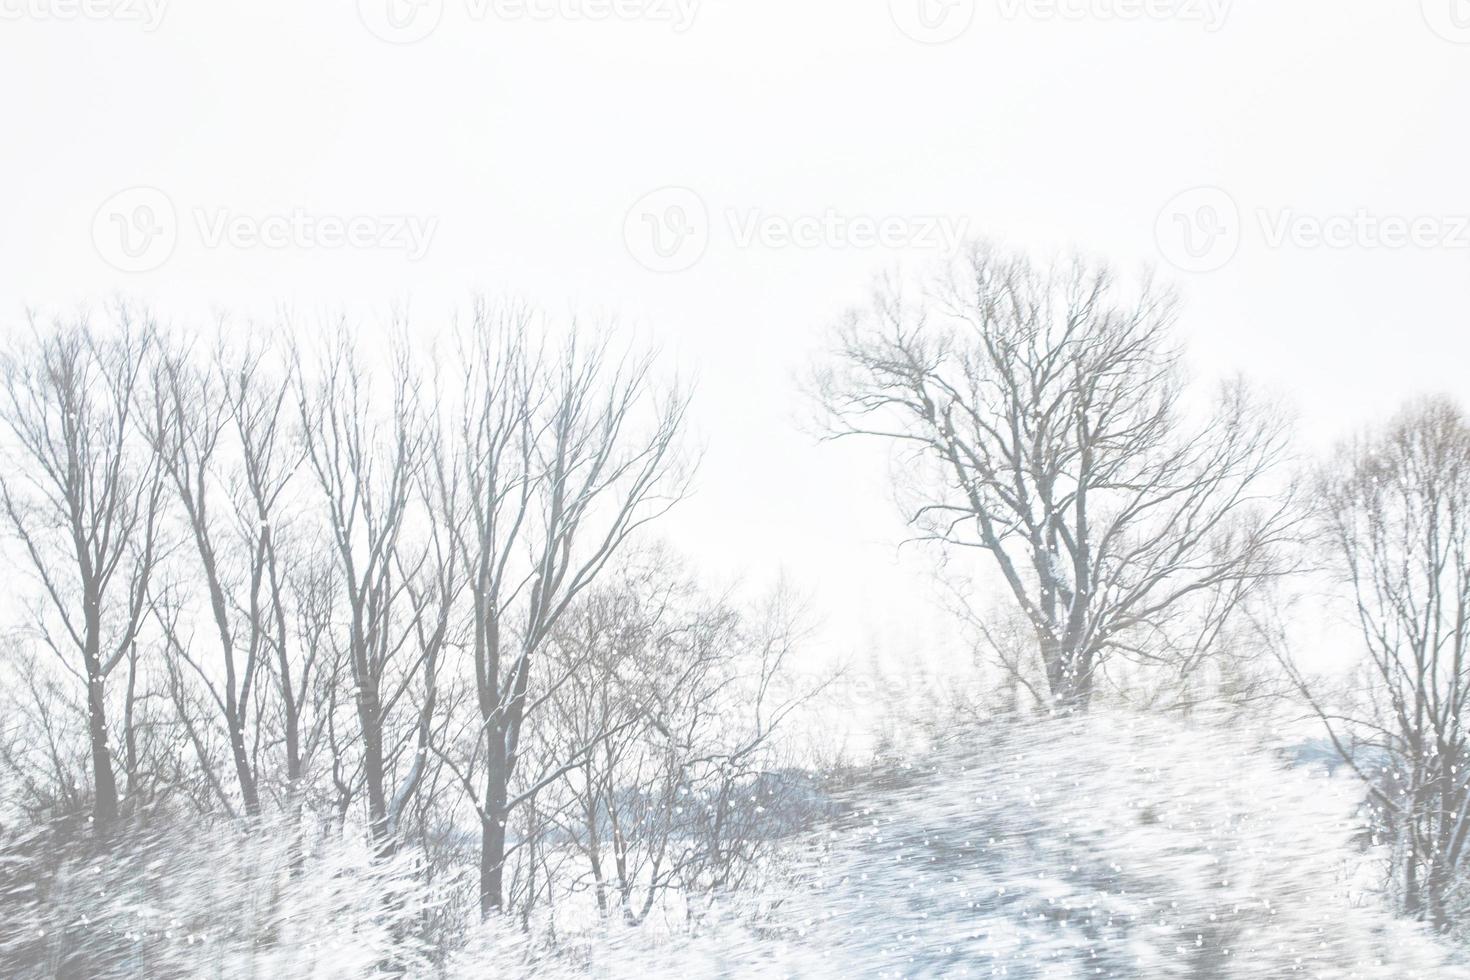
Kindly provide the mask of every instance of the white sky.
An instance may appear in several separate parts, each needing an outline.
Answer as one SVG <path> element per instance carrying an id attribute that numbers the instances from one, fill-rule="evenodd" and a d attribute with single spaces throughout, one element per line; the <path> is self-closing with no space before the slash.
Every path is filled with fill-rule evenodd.
<path id="1" fill-rule="evenodd" d="M 412 0 L 173 0 L 150 31 L 158 0 L 0 0 L 0 323 L 12 329 L 27 305 L 63 310 L 123 293 L 179 320 L 211 308 L 264 316 L 280 302 L 306 314 L 346 309 L 365 315 L 405 302 L 426 329 L 475 291 L 521 295 L 554 313 L 612 314 L 663 343 L 678 366 L 699 376 L 698 433 L 709 448 L 697 495 L 665 528 L 676 544 L 714 574 L 763 577 L 783 565 L 826 617 L 828 648 L 919 653 L 943 631 L 911 624 L 930 592 L 924 560 L 896 556 L 903 533 L 886 488 L 884 451 L 876 445 L 819 446 L 795 425 L 804 408 L 794 383 L 831 320 L 863 297 L 874 274 L 927 261 L 932 249 L 740 245 L 728 216 L 950 217 L 977 232 L 1044 253 L 1076 246 L 1130 269 L 1180 254 L 1155 229 L 1175 227 L 1165 204 L 1198 185 L 1223 188 L 1241 215 L 1235 259 L 1207 274 L 1164 268 L 1184 288 L 1192 364 L 1202 378 L 1242 370 L 1290 399 L 1310 446 L 1319 446 L 1423 389 L 1470 396 L 1470 231 L 1454 219 L 1470 213 L 1470 43 L 1470 1 L 1456 0 L 1214 0 L 1150 0 L 1149 17 L 1127 19 L 1129 0 L 705 0 L 684 31 L 660 17 L 675 0 L 640 0 L 653 16 L 631 20 L 578 17 L 579 0 L 527 0 L 544 18 L 480 0 L 429 0 L 406 30 L 438 26 L 417 44 L 385 44 L 363 22 L 383 28 L 388 2 L 413 15 Z M 298 211 L 315 219 L 405 215 L 438 222 L 421 259 L 397 249 L 209 244 L 207 226 L 223 214 L 259 220 Z M 1436 247 L 1272 247 L 1259 210 L 1270 215 L 1431 217 Z M 709 216 L 707 250 L 689 270 L 661 275 L 641 266 L 637 201 L 665 186 L 689 187 Z M 176 246 L 155 269 L 120 272 L 109 199 L 138 185 L 158 189 L 175 215 Z M 896 25 L 919 32 L 921 1 L 941 34 L 973 23 L 947 44 L 918 44 Z"/>

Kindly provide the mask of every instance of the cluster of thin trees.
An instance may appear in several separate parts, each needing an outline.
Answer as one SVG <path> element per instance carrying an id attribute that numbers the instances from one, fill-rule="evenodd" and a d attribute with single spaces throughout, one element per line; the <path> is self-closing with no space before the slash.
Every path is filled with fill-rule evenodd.
<path id="1" fill-rule="evenodd" d="M 1239 383 L 1226 384 L 1210 402 L 1183 383 L 1173 295 L 1146 282 L 1129 289 L 1106 270 L 1081 262 L 1049 267 L 981 245 L 917 290 L 885 283 L 869 306 L 847 315 L 816 383 L 831 436 L 879 435 L 901 452 L 904 497 L 913 528 L 965 571 L 957 592 L 983 652 L 1031 706 L 1044 711 L 1084 711 L 1099 698 L 1188 706 L 1204 689 L 1237 703 L 1276 691 L 1293 691 L 1324 724 L 1342 761 L 1367 784 L 1374 839 L 1390 851 L 1390 888 L 1404 910 L 1445 930 L 1470 913 L 1470 750 L 1462 720 L 1470 678 L 1470 423 L 1454 404 L 1437 398 L 1410 405 L 1385 428 L 1360 436 L 1315 470 L 1293 458 L 1283 414 Z M 1324 596 L 1345 601 L 1357 636 L 1334 650 L 1327 680 L 1303 670 L 1282 617 L 1283 595 Z M 1351 685 L 1328 683 L 1356 663 Z"/>
<path id="2" fill-rule="evenodd" d="M 673 557 L 639 538 L 686 493 L 693 461 L 682 443 L 688 392 L 659 378 L 653 356 L 620 350 L 609 336 L 550 336 L 527 309 L 483 304 L 425 353 L 402 324 L 385 343 L 343 328 L 309 336 L 223 329 L 198 338 L 119 310 L 105 322 L 33 322 L 4 353 L 0 484 L 9 568 L 6 722 L 0 764 L 4 800 L 31 820 L 86 813 L 101 838 L 155 812 L 293 815 L 365 834 L 384 856 L 410 840 L 454 847 L 475 834 L 481 915 L 581 888 L 634 922 L 667 893 L 728 886 L 761 847 L 760 801 L 777 795 L 774 733 L 801 696 L 787 681 L 802 612 L 786 594 L 756 608 L 705 591 Z"/>

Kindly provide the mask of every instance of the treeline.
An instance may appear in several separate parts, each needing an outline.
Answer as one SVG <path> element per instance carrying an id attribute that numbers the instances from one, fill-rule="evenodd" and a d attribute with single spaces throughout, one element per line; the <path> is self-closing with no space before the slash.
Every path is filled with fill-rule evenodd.
<path id="1" fill-rule="evenodd" d="M 0 789 L 8 818 L 29 824 L 84 817 L 99 842 L 150 820 L 206 815 L 294 820 L 306 847 L 311 826 L 364 835 L 385 860 L 409 842 L 448 864 L 477 861 L 480 916 L 513 906 L 523 914 L 569 891 L 590 891 L 600 912 L 637 922 L 667 895 L 691 896 L 737 884 L 766 847 L 786 784 L 777 730 L 810 692 L 794 684 L 791 665 L 804 630 L 800 605 L 784 588 L 755 603 L 710 590 L 645 531 L 685 495 L 696 459 L 683 442 L 689 392 L 660 375 L 655 357 L 580 331 L 555 337 L 528 309 L 480 304 L 455 328 L 421 345 L 403 328 L 378 336 L 353 331 L 170 330 L 121 308 L 101 320 L 34 321 L 11 340 L 3 359 L 0 493 L 11 567 Z"/>

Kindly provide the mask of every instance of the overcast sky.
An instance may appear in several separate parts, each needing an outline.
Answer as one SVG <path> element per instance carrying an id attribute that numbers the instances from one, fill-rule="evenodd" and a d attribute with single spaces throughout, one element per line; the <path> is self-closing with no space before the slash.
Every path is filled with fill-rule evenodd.
<path id="1" fill-rule="evenodd" d="M 796 425 L 804 410 L 795 383 L 834 317 L 863 298 L 875 274 L 934 261 L 957 231 L 988 236 L 1043 254 L 1077 248 L 1130 270 L 1153 263 L 1182 287 L 1192 368 L 1202 379 L 1242 371 L 1286 397 L 1299 413 L 1306 446 L 1319 447 L 1423 389 L 1470 396 L 1470 2 L 1462 0 L 759 0 L 0 0 L 0 321 L 12 330 L 27 306 L 65 310 L 121 293 L 181 323 L 211 307 L 263 318 L 279 303 L 308 316 L 345 310 L 365 319 L 404 302 L 426 330 L 475 291 L 522 296 L 557 316 L 613 317 L 661 343 L 681 370 L 698 376 L 697 429 L 709 449 L 696 496 L 665 528 L 678 546 L 718 576 L 786 569 L 826 617 L 829 650 L 875 645 L 900 653 L 938 642 L 942 629 L 909 625 L 930 591 L 919 555 L 904 559 L 881 446 L 819 446 Z"/>

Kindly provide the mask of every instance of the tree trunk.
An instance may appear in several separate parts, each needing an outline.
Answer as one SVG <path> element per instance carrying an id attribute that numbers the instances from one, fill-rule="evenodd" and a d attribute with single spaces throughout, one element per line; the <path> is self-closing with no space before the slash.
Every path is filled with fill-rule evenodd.
<path id="1" fill-rule="evenodd" d="M 364 747 L 364 775 L 368 798 L 371 839 L 384 848 L 388 842 L 389 834 L 382 733 L 378 690 L 370 680 L 365 679 L 360 684 L 357 702 Z"/>
<path id="2" fill-rule="evenodd" d="M 119 808 L 117 788 L 109 751 L 104 686 L 97 654 L 89 653 L 87 660 L 89 729 L 94 786 L 94 818 L 96 831 L 101 834 L 109 833 L 118 820 Z"/>
<path id="3" fill-rule="evenodd" d="M 1066 713 L 1086 713 L 1089 709 L 1094 689 L 1093 658 L 1083 651 L 1068 648 L 1062 641 L 1046 638 L 1041 638 L 1042 657 L 1051 695 L 1057 710 Z"/>
<path id="4" fill-rule="evenodd" d="M 480 874 L 480 902 L 482 918 L 486 919 L 503 908 L 503 875 L 505 859 L 508 792 L 505 764 L 503 735 L 496 731 L 492 736 L 487 771 L 485 806 L 482 816 L 482 852 Z"/>
<path id="5" fill-rule="evenodd" d="M 1407 853 L 1404 865 L 1404 912 L 1410 918 L 1419 918 L 1422 908 L 1422 902 L 1417 877 L 1417 863 L 1418 857 L 1411 835 L 1407 847 Z"/>
<path id="6" fill-rule="evenodd" d="M 242 724 L 237 712 L 232 711 L 228 719 L 228 725 L 233 759 L 242 796 L 245 813 L 250 816 L 258 815 L 260 807 L 256 781 L 251 767 Z"/>

